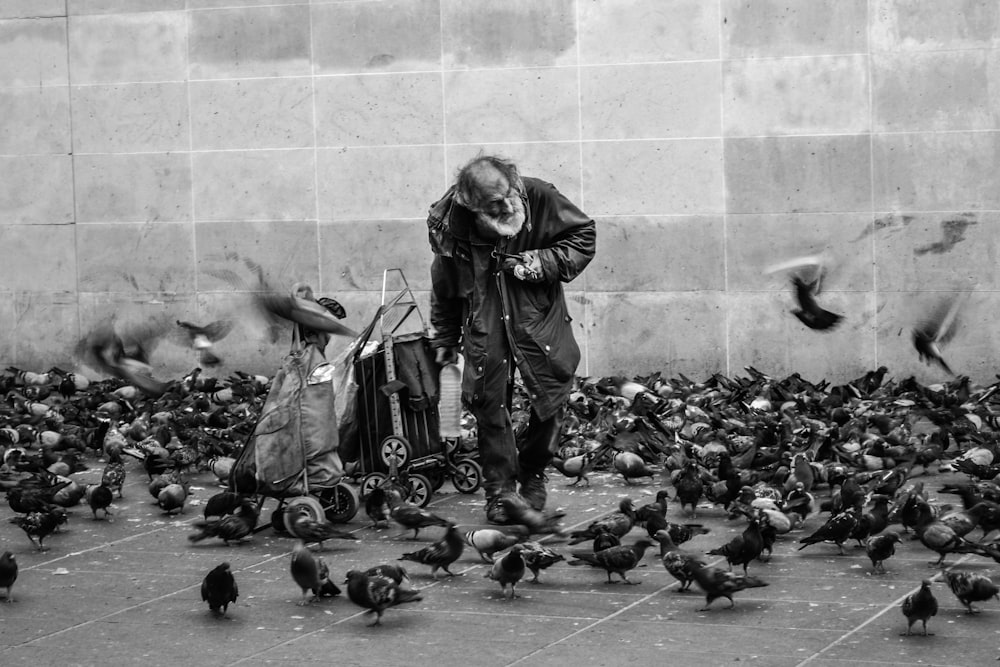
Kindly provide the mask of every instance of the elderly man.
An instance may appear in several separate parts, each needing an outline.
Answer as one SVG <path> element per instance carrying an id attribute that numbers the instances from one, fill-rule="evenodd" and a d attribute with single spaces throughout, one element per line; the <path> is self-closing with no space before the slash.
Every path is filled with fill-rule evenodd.
<path id="1" fill-rule="evenodd" d="M 465 355 L 462 398 L 477 420 L 479 460 L 483 469 L 487 520 L 499 524 L 508 522 L 501 497 L 542 510 L 547 498 L 544 472 L 558 445 L 565 406 L 580 358 L 562 286 L 579 275 L 595 255 L 596 223 L 549 183 L 520 175 L 514 163 L 495 156 L 479 156 L 464 166 L 445 196 L 431 206 L 428 221 L 430 243 L 433 251 L 431 313 L 437 362 L 442 365 L 455 362 L 460 348 Z M 515 436 L 510 414 L 515 368 L 519 372 L 530 399 L 531 414 L 527 428 Z"/>

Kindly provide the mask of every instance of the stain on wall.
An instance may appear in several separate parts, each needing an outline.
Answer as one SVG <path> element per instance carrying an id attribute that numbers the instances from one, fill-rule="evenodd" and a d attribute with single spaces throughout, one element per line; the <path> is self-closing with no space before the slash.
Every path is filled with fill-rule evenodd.
<path id="1" fill-rule="evenodd" d="M 875 233 L 886 230 L 890 233 L 901 230 L 913 222 L 915 216 L 903 214 L 890 214 L 874 218 L 872 225 L 866 228 L 856 237 L 851 242 L 855 243 L 864 239 Z"/>
<path id="2" fill-rule="evenodd" d="M 940 224 L 942 232 L 942 238 L 938 241 L 914 248 L 914 254 L 918 256 L 930 253 L 935 254 L 941 254 L 949 252 L 958 244 L 965 240 L 965 232 L 967 228 L 977 223 L 970 213 L 965 215 L 944 220 Z"/>

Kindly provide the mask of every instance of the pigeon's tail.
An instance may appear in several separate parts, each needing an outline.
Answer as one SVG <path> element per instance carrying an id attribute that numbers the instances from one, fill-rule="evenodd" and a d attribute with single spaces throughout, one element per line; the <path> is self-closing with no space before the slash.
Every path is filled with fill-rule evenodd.
<path id="1" fill-rule="evenodd" d="M 321 584 L 317 593 L 321 597 L 333 597 L 341 594 L 341 590 L 333 582 L 326 578 Z"/>
<path id="2" fill-rule="evenodd" d="M 397 597 L 396 604 L 400 604 L 412 602 L 417 602 L 423 600 L 419 590 L 409 590 L 401 588 L 397 590 Z"/>
<path id="3" fill-rule="evenodd" d="M 190 542 L 195 543 L 213 536 L 214 534 L 211 524 L 207 524 L 199 527 L 199 531 L 189 534 L 188 539 Z"/>
<path id="4" fill-rule="evenodd" d="M 767 587 L 769 584 L 758 577 L 747 575 L 745 575 L 742 580 L 744 589 L 745 588 Z"/>
<path id="5" fill-rule="evenodd" d="M 574 559 L 569 561 L 568 560 L 568 565 L 575 566 L 588 565 L 599 566 L 599 563 L 593 554 L 581 553 L 573 553 Z"/>

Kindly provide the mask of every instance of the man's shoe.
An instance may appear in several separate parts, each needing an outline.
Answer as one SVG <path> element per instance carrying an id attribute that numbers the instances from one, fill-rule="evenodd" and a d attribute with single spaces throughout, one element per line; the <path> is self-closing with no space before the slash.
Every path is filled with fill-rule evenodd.
<path id="1" fill-rule="evenodd" d="M 487 500 L 486 509 L 486 514 L 487 522 L 497 525 L 506 525 L 509 521 L 500 493 L 492 498 Z"/>
<path id="2" fill-rule="evenodd" d="M 534 509 L 540 511 L 544 509 L 547 499 L 547 491 L 546 489 L 547 477 L 542 471 L 536 472 L 522 473 L 519 477 L 520 484 L 519 493 L 530 506 Z"/>
<path id="3" fill-rule="evenodd" d="M 521 515 L 529 506 L 528 502 L 518 493 L 512 491 L 508 491 L 497 495 L 487 502 L 486 513 L 488 522 L 497 525 L 508 525 L 519 522 L 510 514 Z"/>

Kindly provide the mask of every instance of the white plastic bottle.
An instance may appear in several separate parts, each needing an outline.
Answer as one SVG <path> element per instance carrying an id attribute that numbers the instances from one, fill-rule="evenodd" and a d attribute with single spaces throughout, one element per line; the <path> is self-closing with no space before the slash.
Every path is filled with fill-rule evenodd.
<path id="1" fill-rule="evenodd" d="M 439 373 L 439 433 L 441 438 L 457 438 L 461 436 L 461 427 L 460 423 L 462 410 L 461 398 L 462 386 L 462 369 L 459 363 L 453 363 L 442 366 Z"/>

